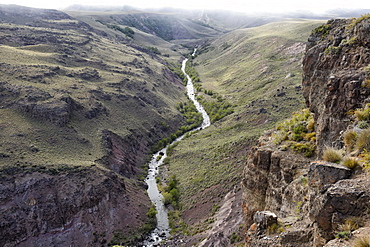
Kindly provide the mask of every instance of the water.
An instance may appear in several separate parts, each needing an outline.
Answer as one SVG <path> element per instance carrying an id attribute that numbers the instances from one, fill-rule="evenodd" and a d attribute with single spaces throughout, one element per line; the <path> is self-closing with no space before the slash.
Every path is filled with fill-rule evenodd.
<path id="1" fill-rule="evenodd" d="M 159 167 L 163 164 L 164 160 L 167 156 L 167 146 L 163 149 L 153 155 L 149 165 L 148 175 L 145 181 L 148 186 L 147 192 L 153 204 L 155 205 L 157 213 L 157 226 L 150 235 L 146 241 L 144 241 L 144 246 L 147 247 L 158 246 L 163 240 L 167 239 L 170 235 L 170 230 L 168 218 L 168 213 L 166 207 L 164 206 L 162 194 L 159 191 L 156 182 L 156 178 L 158 174 Z M 203 120 L 201 126 L 190 131 L 193 131 L 203 129 L 210 126 L 210 119 L 208 115 L 201 104 L 196 100 L 194 91 L 194 87 L 191 79 L 187 73 L 186 75 L 185 69 L 188 59 L 184 59 L 182 63 L 182 67 L 181 69 L 187 78 L 187 85 L 186 85 L 188 97 L 192 100 L 195 105 L 197 110 L 202 114 Z M 183 139 L 184 135 L 183 135 L 170 144 L 170 145 Z M 193 57 L 196 52 L 196 48 L 192 55 Z"/>

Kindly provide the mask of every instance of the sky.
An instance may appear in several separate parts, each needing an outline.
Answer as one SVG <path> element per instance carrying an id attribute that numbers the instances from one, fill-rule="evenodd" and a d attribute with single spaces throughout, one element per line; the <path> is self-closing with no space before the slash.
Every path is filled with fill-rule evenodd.
<path id="1" fill-rule="evenodd" d="M 39 8 L 51 8 L 62 9 L 71 5 L 75 4 L 99 6 L 122 6 L 127 5 L 140 8 L 167 7 L 190 9 L 221 9 L 242 12 L 283 12 L 301 10 L 305 10 L 318 13 L 321 13 L 329 9 L 354 9 L 359 8 L 366 9 L 370 9 L 370 1 L 348 0 L 279 0 L 200 0 L 126 0 L 58 0 L 0 0 L 0 4 L 14 4 Z"/>

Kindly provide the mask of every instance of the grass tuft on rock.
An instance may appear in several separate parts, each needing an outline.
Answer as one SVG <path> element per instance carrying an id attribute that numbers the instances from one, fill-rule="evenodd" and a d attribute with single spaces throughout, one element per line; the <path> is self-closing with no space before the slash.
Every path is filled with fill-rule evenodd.
<path id="1" fill-rule="evenodd" d="M 332 147 L 326 147 L 326 148 L 323 154 L 323 160 L 327 161 L 328 162 L 336 163 L 340 163 L 343 158 L 343 151 L 341 150 L 336 149 Z"/>

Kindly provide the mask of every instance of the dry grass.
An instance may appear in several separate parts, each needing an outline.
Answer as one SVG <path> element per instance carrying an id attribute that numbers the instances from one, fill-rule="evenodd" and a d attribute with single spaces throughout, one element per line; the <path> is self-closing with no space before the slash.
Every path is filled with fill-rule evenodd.
<path id="1" fill-rule="evenodd" d="M 370 247 L 370 237 L 368 236 L 362 236 L 364 237 L 360 237 L 355 240 L 354 243 L 353 247 Z"/>
<path id="2" fill-rule="evenodd" d="M 351 157 L 345 156 L 341 161 L 340 165 L 341 164 L 345 166 L 350 169 L 354 169 L 358 167 L 359 166 L 359 162 L 357 158 L 355 157 Z"/>
<path id="3" fill-rule="evenodd" d="M 343 152 L 344 151 L 340 150 L 330 147 L 326 147 L 326 148 L 323 154 L 323 160 L 328 161 L 326 162 L 338 163 L 342 160 L 343 156 Z"/>
<path id="4" fill-rule="evenodd" d="M 356 140 L 355 148 L 360 151 L 366 150 L 370 150 L 370 129 L 367 129 L 363 130 L 359 133 L 358 134 Z"/>
<path id="5" fill-rule="evenodd" d="M 343 138 L 344 138 L 344 142 L 348 151 L 353 151 L 354 147 L 355 147 L 358 134 L 355 131 L 351 130 L 350 130 L 345 132 Z"/>

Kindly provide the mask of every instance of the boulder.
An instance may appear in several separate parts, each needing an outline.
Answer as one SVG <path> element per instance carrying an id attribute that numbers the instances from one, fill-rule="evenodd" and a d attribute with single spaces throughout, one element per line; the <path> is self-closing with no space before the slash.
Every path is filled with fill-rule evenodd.
<path id="1" fill-rule="evenodd" d="M 277 223 L 277 215 L 269 211 L 257 211 L 254 216 L 254 222 L 256 223 L 259 228 L 267 229 L 267 227 Z"/>
<path id="2" fill-rule="evenodd" d="M 324 191 L 315 196 L 312 200 L 310 207 L 311 208 L 309 216 L 316 225 L 318 237 L 316 238 L 323 238 L 326 240 L 334 239 L 334 232 L 339 224 L 343 224 L 347 218 L 360 217 L 366 213 L 370 205 L 370 192 L 368 188 L 368 181 L 359 179 L 347 179 L 345 180 L 341 180 L 336 183 L 331 185 Z"/>
<path id="3" fill-rule="evenodd" d="M 324 161 L 315 161 L 310 164 L 310 168 L 308 172 L 309 184 L 311 188 L 315 188 L 320 189 L 325 185 L 330 184 L 332 184 L 342 179 L 344 179 L 349 178 L 351 174 L 351 170 L 348 168 L 344 166 L 334 163 L 332 163 Z"/>

